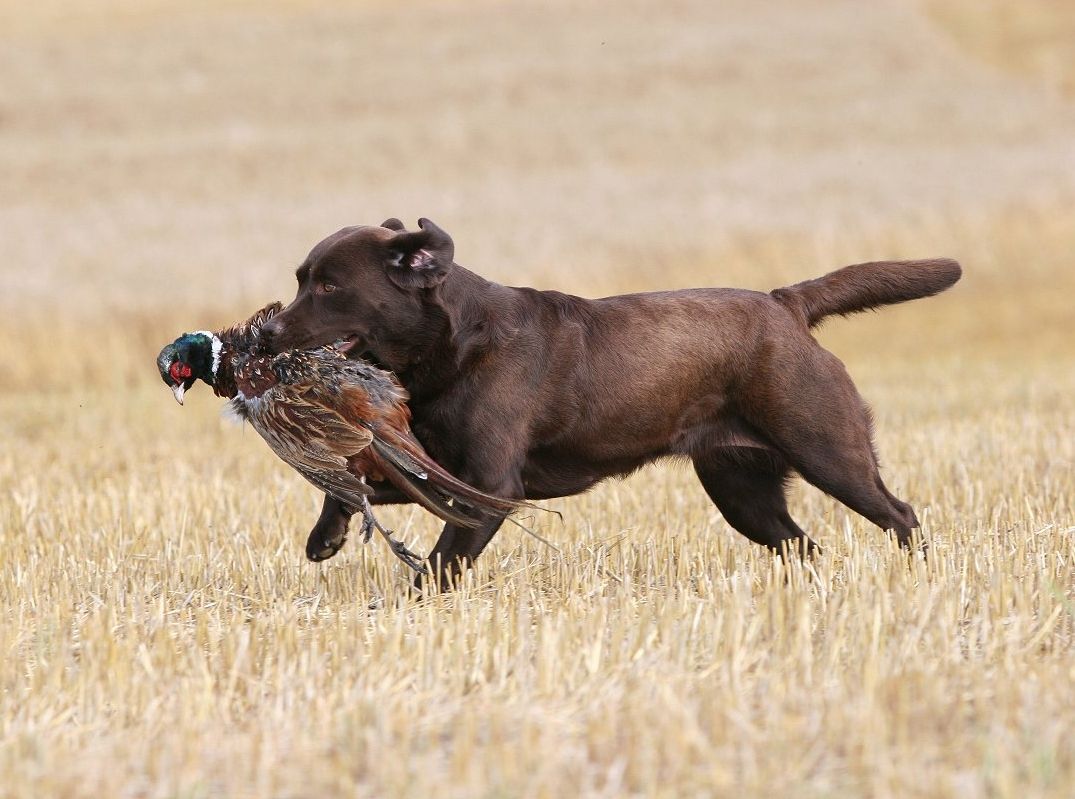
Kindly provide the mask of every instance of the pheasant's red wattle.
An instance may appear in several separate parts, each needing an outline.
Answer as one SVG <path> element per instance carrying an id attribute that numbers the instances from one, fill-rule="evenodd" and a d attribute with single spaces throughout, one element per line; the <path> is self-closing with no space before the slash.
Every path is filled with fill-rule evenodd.
<path id="1" fill-rule="evenodd" d="M 169 374 L 174 381 L 179 382 L 188 378 L 192 375 L 192 368 L 188 364 L 177 361 L 172 363 L 169 369 Z"/>

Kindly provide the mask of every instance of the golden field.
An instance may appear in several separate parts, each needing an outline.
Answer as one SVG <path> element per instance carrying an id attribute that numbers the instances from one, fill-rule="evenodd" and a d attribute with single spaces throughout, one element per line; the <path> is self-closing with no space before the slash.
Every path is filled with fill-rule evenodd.
<path id="1" fill-rule="evenodd" d="M 0 2 L 0 312 L 0 614 L 0 797 L 375 797 L 869 796 L 1070 797 L 1075 782 L 1075 215 L 1075 23 L 1075 13 L 1059 2 L 882 2 L 460 3 L 168 2 L 46 2 Z M 919 510 L 930 558 L 904 556 L 885 535 L 810 487 L 794 487 L 791 513 L 825 550 L 813 563 L 784 565 L 733 532 L 709 503 L 688 468 L 666 463 L 551 507 L 525 519 L 555 550 L 507 524 L 460 591 L 411 602 L 405 572 L 380 543 L 351 543 L 327 564 L 307 564 L 301 549 L 319 506 L 316 492 L 274 458 L 256 435 L 218 420 L 219 401 L 196 387 L 180 410 L 154 374 L 153 355 L 180 331 L 221 325 L 293 290 L 292 270 L 316 241 L 339 226 L 429 216 L 454 235 L 458 261 L 496 280 L 588 294 L 716 284 L 768 289 L 863 259 L 948 255 L 962 260 L 966 278 L 944 296 L 828 324 L 818 335 L 843 359 L 875 411 L 886 482 Z M 431 549 L 438 526 L 420 511 L 394 507 L 381 515 L 419 551 Z"/>

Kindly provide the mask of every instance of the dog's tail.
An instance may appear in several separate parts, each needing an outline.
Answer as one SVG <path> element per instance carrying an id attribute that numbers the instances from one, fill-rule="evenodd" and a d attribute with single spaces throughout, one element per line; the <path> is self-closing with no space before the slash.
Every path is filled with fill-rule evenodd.
<path id="1" fill-rule="evenodd" d="M 814 327 L 826 317 L 835 314 L 846 315 L 883 306 L 935 295 L 949 288 L 960 279 L 962 272 L 959 263 L 951 259 L 931 259 L 933 260 L 872 262 L 848 266 L 817 278 L 772 291 L 771 296 L 802 317 L 809 327 Z"/>

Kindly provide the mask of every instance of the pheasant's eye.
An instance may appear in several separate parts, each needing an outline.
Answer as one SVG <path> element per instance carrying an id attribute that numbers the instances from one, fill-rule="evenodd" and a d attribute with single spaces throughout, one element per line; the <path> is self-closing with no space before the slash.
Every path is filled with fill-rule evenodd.
<path id="1" fill-rule="evenodd" d="M 169 368 L 169 376 L 177 383 L 182 382 L 193 374 L 190 365 L 179 361 L 174 361 Z"/>

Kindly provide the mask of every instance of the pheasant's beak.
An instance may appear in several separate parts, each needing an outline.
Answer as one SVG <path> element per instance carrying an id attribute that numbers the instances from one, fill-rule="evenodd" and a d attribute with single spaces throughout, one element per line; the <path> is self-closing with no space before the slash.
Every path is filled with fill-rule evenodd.
<path id="1" fill-rule="evenodd" d="M 173 395 L 174 393 L 175 398 L 180 405 L 184 405 L 184 400 L 185 388 L 184 384 L 180 383 L 172 387 Z"/>

